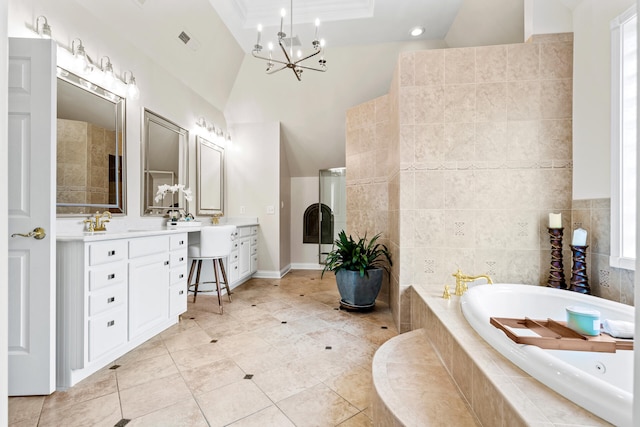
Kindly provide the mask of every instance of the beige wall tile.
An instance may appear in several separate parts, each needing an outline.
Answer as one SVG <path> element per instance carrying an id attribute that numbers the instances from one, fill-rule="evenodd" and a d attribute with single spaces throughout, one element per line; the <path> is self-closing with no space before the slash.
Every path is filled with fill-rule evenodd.
<path id="1" fill-rule="evenodd" d="M 537 80 L 531 80 L 527 81 L 514 81 L 508 83 L 507 92 L 507 115 L 509 120 L 537 120 L 541 118 L 541 83 Z"/>
<path id="2" fill-rule="evenodd" d="M 445 138 L 445 143 L 444 160 L 449 161 L 470 160 L 474 158 L 475 142 L 475 123 L 447 123 L 444 128 Z"/>
<path id="3" fill-rule="evenodd" d="M 507 117 L 507 85 L 504 81 L 497 83 L 492 83 L 478 84 L 476 87 L 476 122 L 496 122 L 505 121 Z"/>
<path id="4" fill-rule="evenodd" d="M 437 161 L 441 161 L 445 159 L 445 128 L 444 124 L 440 123 L 439 124 L 421 125 L 416 125 L 414 129 L 415 145 L 415 162 L 420 163 Z"/>
<path id="5" fill-rule="evenodd" d="M 478 83 L 485 82 L 502 82 L 506 81 L 507 73 L 507 46 L 503 45 L 498 46 L 490 46 L 478 47 L 475 49 L 476 53 L 476 80 Z"/>
<path id="6" fill-rule="evenodd" d="M 555 119 L 553 120 L 541 120 L 539 123 L 539 133 L 538 137 L 540 154 L 540 159 L 572 159 L 572 119 Z"/>
<path id="7" fill-rule="evenodd" d="M 441 123 L 444 121 L 445 107 L 446 103 L 444 86 L 438 85 L 432 86 L 424 86 L 413 88 L 414 98 L 414 103 L 413 111 L 415 112 L 414 121 L 409 122 L 401 119 L 401 124 L 408 123 L 424 124 Z"/>
<path id="8" fill-rule="evenodd" d="M 567 40 L 566 42 L 544 43 L 540 43 L 540 72 L 541 78 L 573 78 L 573 42 Z"/>
<path id="9" fill-rule="evenodd" d="M 514 44 L 507 47 L 508 55 L 507 80 L 529 80 L 538 79 L 540 75 L 540 48 L 538 44 L 528 43 L 522 44 Z"/>
<path id="10" fill-rule="evenodd" d="M 406 52 L 400 54 L 399 58 L 400 66 L 400 86 L 414 86 L 414 79 L 415 71 L 414 73 L 415 56 L 413 52 Z"/>
<path id="11" fill-rule="evenodd" d="M 452 84 L 475 83 L 475 48 L 455 48 L 453 49 L 446 49 L 444 54 L 445 60 L 445 83 L 448 85 Z"/>
<path id="12" fill-rule="evenodd" d="M 572 79 L 563 79 L 561 80 L 542 80 L 540 87 L 540 100 L 541 118 L 556 119 L 563 118 L 570 119 L 572 116 Z"/>
<path id="13" fill-rule="evenodd" d="M 419 86 L 436 85 L 443 85 L 445 81 L 444 78 L 444 57 L 445 49 L 435 49 L 433 50 L 426 50 L 415 52 L 415 85 Z"/>
<path id="14" fill-rule="evenodd" d="M 475 130 L 476 134 L 475 141 L 475 160 L 503 161 L 507 159 L 507 149 L 508 145 L 507 132 L 507 121 L 488 122 L 476 123 Z"/>
<path id="15" fill-rule="evenodd" d="M 446 123 L 461 122 L 474 122 L 476 115 L 476 85 L 470 84 L 462 85 L 447 85 L 445 88 L 445 106 L 444 119 Z"/>

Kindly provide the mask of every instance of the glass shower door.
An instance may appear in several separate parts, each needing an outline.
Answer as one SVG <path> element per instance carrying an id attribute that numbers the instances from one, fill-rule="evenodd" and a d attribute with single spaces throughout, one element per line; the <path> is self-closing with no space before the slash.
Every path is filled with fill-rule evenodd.
<path id="1" fill-rule="evenodd" d="M 346 229 L 346 168 L 333 168 L 319 171 L 319 201 L 318 212 L 320 213 L 319 230 L 319 263 L 324 264 L 327 254 L 332 250 L 333 242 L 337 237 L 339 232 Z"/>

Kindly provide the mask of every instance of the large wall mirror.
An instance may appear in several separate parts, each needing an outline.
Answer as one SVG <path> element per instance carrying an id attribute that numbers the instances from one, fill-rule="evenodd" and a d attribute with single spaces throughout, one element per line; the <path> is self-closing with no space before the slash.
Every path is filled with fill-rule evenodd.
<path id="1" fill-rule="evenodd" d="M 58 68 L 57 91 L 57 183 L 56 212 L 60 216 L 86 215 L 94 212 L 107 210 L 114 214 L 125 214 L 125 192 L 125 99 L 64 69 Z"/>
<path id="2" fill-rule="evenodd" d="M 188 132 L 176 124 L 148 110 L 144 110 L 144 135 L 142 149 L 143 192 L 142 211 L 143 215 L 152 216 L 166 216 L 169 211 L 180 210 L 187 212 L 187 202 L 182 192 L 168 192 L 160 199 L 155 198 L 159 187 L 163 185 L 169 185 L 184 184 L 187 188 L 188 166 Z"/>
<path id="3" fill-rule="evenodd" d="M 222 214 L 224 205 L 224 148 L 199 136 L 197 139 L 197 168 L 196 172 L 197 176 L 197 215 L 209 215 Z"/>

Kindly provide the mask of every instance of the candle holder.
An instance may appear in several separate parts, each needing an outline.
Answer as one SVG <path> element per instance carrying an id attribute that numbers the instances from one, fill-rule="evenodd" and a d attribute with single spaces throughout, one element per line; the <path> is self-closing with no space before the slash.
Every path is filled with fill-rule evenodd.
<path id="1" fill-rule="evenodd" d="M 562 248 L 563 228 L 548 228 L 548 232 L 550 236 L 551 250 L 551 260 L 549 276 L 547 286 L 550 287 L 560 289 L 567 289 L 564 273 Z"/>
<path id="2" fill-rule="evenodd" d="M 586 265 L 586 250 L 589 246 L 577 246 L 571 245 L 573 265 L 572 268 L 572 273 L 569 290 L 585 294 L 591 294 L 590 285 L 589 287 Z"/>

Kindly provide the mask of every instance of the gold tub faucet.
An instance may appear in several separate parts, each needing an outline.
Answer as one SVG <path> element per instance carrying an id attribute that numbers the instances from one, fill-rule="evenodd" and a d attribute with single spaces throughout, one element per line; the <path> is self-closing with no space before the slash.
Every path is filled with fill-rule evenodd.
<path id="1" fill-rule="evenodd" d="M 467 289 L 467 282 L 471 282 L 478 279 L 483 278 L 487 280 L 487 284 L 493 284 L 492 280 L 489 275 L 483 275 L 471 276 L 463 274 L 459 268 L 456 273 L 452 274 L 456 279 L 456 283 L 455 294 L 457 296 L 462 296 Z"/>

